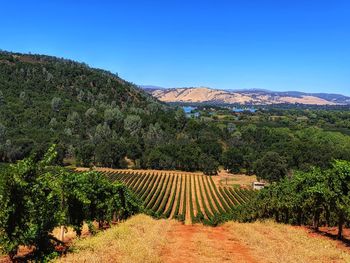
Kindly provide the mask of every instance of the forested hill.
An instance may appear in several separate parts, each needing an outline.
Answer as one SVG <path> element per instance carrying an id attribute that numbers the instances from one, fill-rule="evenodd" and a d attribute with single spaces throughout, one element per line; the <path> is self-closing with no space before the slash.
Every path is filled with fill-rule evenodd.
<path id="1" fill-rule="evenodd" d="M 44 150 L 51 142 L 58 142 L 66 152 L 67 156 L 76 154 L 79 147 L 88 147 L 86 142 L 90 142 L 95 145 L 105 139 L 124 138 L 131 138 L 130 134 L 137 134 L 143 128 L 157 121 L 157 117 L 165 110 L 165 106 L 132 84 L 107 71 L 91 68 L 85 64 L 49 56 L 0 52 L 0 161 L 11 161 L 19 159 L 33 151 Z"/>

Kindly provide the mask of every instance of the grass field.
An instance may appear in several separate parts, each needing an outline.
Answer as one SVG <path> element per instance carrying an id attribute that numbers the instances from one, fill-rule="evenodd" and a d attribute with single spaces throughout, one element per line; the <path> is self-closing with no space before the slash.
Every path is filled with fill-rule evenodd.
<path id="1" fill-rule="evenodd" d="M 173 171 L 127 170 L 97 169 L 97 170 L 112 181 L 120 181 L 126 184 L 141 200 L 146 210 L 152 215 L 158 218 L 174 218 L 189 224 L 209 221 L 217 215 L 228 213 L 236 206 L 246 202 L 256 193 L 246 187 L 232 187 L 240 181 L 234 181 L 235 183 L 224 185 L 217 176 L 210 177 L 199 173 L 189 173 Z M 240 176 L 246 185 L 250 185 L 246 176 Z"/>
<path id="2" fill-rule="evenodd" d="M 58 262 L 144 262 L 208 262 L 250 262 L 277 263 L 284 262 L 288 263 L 301 262 L 350 262 L 349 248 L 339 246 L 337 242 L 317 235 L 313 236 L 303 229 L 275 223 L 271 221 L 245 224 L 230 222 L 218 227 L 207 227 L 199 224 L 188 226 L 173 220 L 155 220 L 148 216 L 138 215 L 121 224 L 94 236 L 74 241 L 73 246 L 73 252 L 58 260 Z"/>

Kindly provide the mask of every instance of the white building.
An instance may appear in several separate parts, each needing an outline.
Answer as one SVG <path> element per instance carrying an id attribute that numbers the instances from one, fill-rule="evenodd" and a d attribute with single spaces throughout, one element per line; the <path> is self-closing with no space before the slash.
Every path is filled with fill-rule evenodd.
<path id="1" fill-rule="evenodd" d="M 253 189 L 256 190 L 260 190 L 264 188 L 265 187 L 265 183 L 259 182 L 253 182 L 252 185 Z"/>

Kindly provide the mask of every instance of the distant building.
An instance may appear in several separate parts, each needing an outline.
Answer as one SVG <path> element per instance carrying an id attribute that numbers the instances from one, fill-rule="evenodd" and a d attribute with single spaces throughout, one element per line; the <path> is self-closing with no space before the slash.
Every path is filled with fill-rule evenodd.
<path id="1" fill-rule="evenodd" d="M 252 185 L 253 189 L 256 190 L 260 190 L 264 188 L 265 187 L 265 183 L 259 182 L 253 182 Z"/>

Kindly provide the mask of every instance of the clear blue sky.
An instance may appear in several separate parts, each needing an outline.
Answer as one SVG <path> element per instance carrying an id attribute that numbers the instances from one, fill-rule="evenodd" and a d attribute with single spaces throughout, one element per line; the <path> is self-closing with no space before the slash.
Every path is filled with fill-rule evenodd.
<path id="1" fill-rule="evenodd" d="M 0 0 L 1 7 L 0 24 L 0 49 L 21 52 L 41 53 L 69 58 L 118 73 L 122 77 L 137 84 L 151 84 L 165 87 L 206 86 L 225 89 L 260 88 L 275 90 L 298 90 L 312 92 L 332 92 L 350 95 L 350 1 L 292 0 L 191 1 L 151 1 L 124 1 L 84 0 L 10 1 Z"/>

